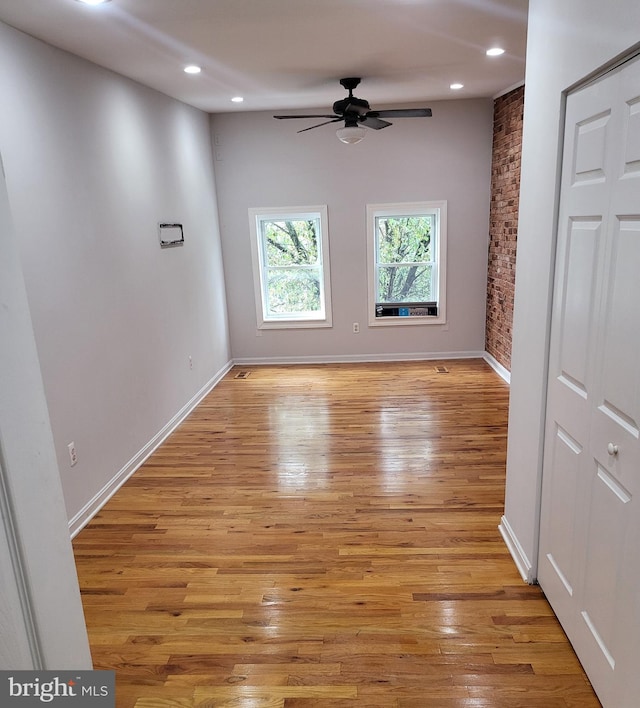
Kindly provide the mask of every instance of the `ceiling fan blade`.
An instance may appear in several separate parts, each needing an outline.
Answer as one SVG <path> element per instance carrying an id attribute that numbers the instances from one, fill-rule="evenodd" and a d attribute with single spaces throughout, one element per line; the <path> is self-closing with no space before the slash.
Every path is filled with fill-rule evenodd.
<path id="1" fill-rule="evenodd" d="M 337 117 L 332 120 L 326 121 L 322 123 L 314 125 L 304 129 L 297 131 L 298 133 L 305 132 L 312 129 L 331 123 L 339 122 L 343 120 L 341 117 Z"/>
<path id="2" fill-rule="evenodd" d="M 377 130 L 390 126 L 392 123 L 385 121 L 373 116 L 367 115 L 364 119 L 359 121 L 360 124 L 368 128 L 371 128 Z"/>
<path id="3" fill-rule="evenodd" d="M 315 118 L 334 118 L 338 117 L 334 114 L 310 114 L 308 115 L 274 115 L 273 117 L 277 119 L 292 119 Z"/>
<path id="4" fill-rule="evenodd" d="M 417 109 L 393 109 L 377 111 L 371 111 L 367 113 L 367 116 L 384 118 L 411 117 L 432 117 L 432 112 L 430 108 L 419 108 Z"/>

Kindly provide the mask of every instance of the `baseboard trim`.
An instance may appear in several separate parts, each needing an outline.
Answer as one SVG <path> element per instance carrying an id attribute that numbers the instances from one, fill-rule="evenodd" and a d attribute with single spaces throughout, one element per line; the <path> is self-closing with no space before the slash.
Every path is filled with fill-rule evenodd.
<path id="1" fill-rule="evenodd" d="M 486 352 L 482 351 L 460 351 L 454 352 L 408 353 L 378 354 L 332 355 L 292 356 L 262 357 L 258 358 L 246 357 L 239 357 L 234 359 L 234 364 L 245 366 L 251 365 L 304 364 L 358 363 L 369 363 L 403 361 L 423 361 L 453 359 L 464 359 L 477 358 L 484 359 Z"/>
<path id="2" fill-rule="evenodd" d="M 483 358 L 506 383 L 510 384 L 510 371 L 497 361 L 492 355 L 485 351 Z"/>
<path id="3" fill-rule="evenodd" d="M 536 580 L 534 573 L 534 569 L 508 521 L 503 514 L 498 528 L 507 547 L 524 581 L 529 584 L 535 584 Z"/>
<path id="4" fill-rule="evenodd" d="M 206 395 L 214 388 L 233 366 L 234 361 L 230 360 L 213 376 L 153 438 L 130 460 L 69 522 L 69 527 L 71 538 L 75 537 L 90 521 L 119 489 L 197 406 Z"/>

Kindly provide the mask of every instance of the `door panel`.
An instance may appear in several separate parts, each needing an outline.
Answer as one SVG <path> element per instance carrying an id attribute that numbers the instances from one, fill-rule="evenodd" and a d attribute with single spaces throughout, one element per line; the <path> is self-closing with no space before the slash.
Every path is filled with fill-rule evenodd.
<path id="1" fill-rule="evenodd" d="M 600 219 L 584 220 L 572 220 L 569 224 L 569 231 L 567 235 L 565 258 L 564 289 L 561 307 L 559 314 L 561 318 L 559 362 L 560 374 L 559 380 L 562 384 L 571 388 L 573 393 L 587 397 L 587 361 L 593 317 L 595 270 L 597 252 L 601 234 L 601 223 Z"/>
<path id="2" fill-rule="evenodd" d="M 640 219 L 625 215 L 617 216 L 612 227 L 613 256 L 609 271 L 603 321 L 605 346 L 601 372 L 602 396 L 601 411 L 638 439 L 640 415 L 638 395 L 639 376 L 637 342 L 637 333 L 640 329 L 640 309 L 633 295 L 637 287 L 640 262 Z"/>
<path id="3" fill-rule="evenodd" d="M 625 132 L 626 138 L 626 148 L 624 154 L 624 166 L 623 173 L 626 174 L 636 176 L 640 174 L 640 98 L 635 96 L 626 100 L 627 107 Z M 633 93 L 632 85 L 631 89 Z"/>
<path id="4" fill-rule="evenodd" d="M 575 583 L 575 506 L 581 461 L 584 454 L 582 446 L 566 431 L 557 425 L 556 434 L 551 444 L 553 445 L 552 462 L 554 468 L 563 471 L 550 479 L 549 518 L 549 534 L 554 540 L 553 548 L 548 551 L 548 560 L 569 596 L 573 596 L 573 587 Z"/>
<path id="5" fill-rule="evenodd" d="M 539 581 L 557 614 L 605 708 L 631 708 L 637 706 L 640 683 L 637 658 L 640 647 L 640 512 L 638 505 L 640 470 L 640 60 L 636 59 L 567 97 L 554 301 L 550 347 L 548 396 L 540 536 Z"/>
<path id="6" fill-rule="evenodd" d="M 595 183 L 606 181 L 605 156 L 605 147 L 607 143 L 608 127 L 611 116 L 611 109 L 607 109 L 598 114 L 589 116 L 576 124 L 573 183 L 577 184 L 586 182 Z"/>
<path id="7" fill-rule="evenodd" d="M 548 404 L 543 481 L 538 579 L 565 628 L 578 623 L 575 596 L 583 575 L 585 546 L 584 539 L 585 531 L 581 511 L 588 502 L 589 494 L 588 446 L 594 362 L 589 354 L 595 345 L 601 278 L 604 228 L 608 201 L 605 192 L 612 176 L 612 168 L 605 149 L 610 134 L 613 93 L 610 87 L 594 85 L 572 97 L 567 106 L 557 250 L 549 365 Z"/>
<path id="8" fill-rule="evenodd" d="M 580 612 L 608 664 L 615 669 L 616 648 L 613 641 L 615 618 L 617 572 L 621 559 L 621 554 L 626 523 L 626 505 L 630 502 L 631 496 L 608 471 L 599 464 L 595 464 L 590 505 L 587 516 L 587 546 L 583 590 L 580 606 Z"/>

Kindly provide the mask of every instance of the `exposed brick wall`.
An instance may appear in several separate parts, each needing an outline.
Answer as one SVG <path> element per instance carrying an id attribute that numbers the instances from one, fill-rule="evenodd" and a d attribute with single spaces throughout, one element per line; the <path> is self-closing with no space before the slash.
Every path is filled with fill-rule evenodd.
<path id="1" fill-rule="evenodd" d="M 519 201 L 522 131 L 524 96 L 524 87 L 520 87 L 496 99 L 494 103 L 494 121 L 490 221 L 490 238 L 488 260 L 487 306 L 485 345 L 486 351 L 509 371 L 511 367 L 511 353 L 516 251 Z"/>

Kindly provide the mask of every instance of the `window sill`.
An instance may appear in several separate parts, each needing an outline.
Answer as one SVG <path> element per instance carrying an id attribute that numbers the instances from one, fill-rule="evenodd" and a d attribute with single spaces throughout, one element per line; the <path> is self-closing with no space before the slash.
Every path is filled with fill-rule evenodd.
<path id="1" fill-rule="evenodd" d="M 369 323 L 370 327 L 402 326 L 431 325 L 442 325 L 446 324 L 446 318 L 441 315 L 436 316 L 411 316 L 403 317 L 399 316 L 379 317 L 370 318 Z"/>
<path id="2" fill-rule="evenodd" d="M 332 327 L 332 321 L 324 319 L 322 320 L 289 320 L 267 321 L 260 322 L 257 327 L 259 330 L 280 329 L 298 329 L 321 328 L 327 328 Z"/>

